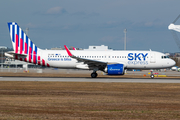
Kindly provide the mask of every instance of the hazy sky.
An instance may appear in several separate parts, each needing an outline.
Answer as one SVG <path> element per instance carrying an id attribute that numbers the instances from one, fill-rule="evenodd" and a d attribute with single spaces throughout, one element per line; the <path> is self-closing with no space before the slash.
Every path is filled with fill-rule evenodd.
<path id="1" fill-rule="evenodd" d="M 151 49 L 157 51 L 163 52 L 163 50 L 166 52 L 179 52 L 178 48 L 173 38 L 171 33 L 168 29 L 168 25 L 180 14 L 180 0 L 0 0 L 0 46 L 6 46 L 12 48 L 12 44 L 11 44 L 7 22 L 16 22 L 24 31 L 28 26 L 29 30 L 29 38 L 40 48 L 64 47 L 62 46 L 64 45 L 84 48 L 88 48 L 89 45 L 106 45 L 114 49 L 124 49 L 124 29 L 127 28 L 127 49 L 132 50 L 147 50 Z M 180 24 L 180 20 L 178 20 L 176 24 Z M 180 35 L 180 33 L 176 34 Z"/>

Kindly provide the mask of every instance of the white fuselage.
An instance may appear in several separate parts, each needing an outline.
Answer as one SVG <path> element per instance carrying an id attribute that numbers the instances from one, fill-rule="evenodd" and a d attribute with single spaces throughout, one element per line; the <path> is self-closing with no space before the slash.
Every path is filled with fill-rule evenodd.
<path id="1" fill-rule="evenodd" d="M 124 68 L 129 69 L 154 69 L 167 68 L 172 66 L 175 65 L 175 61 L 169 58 L 164 54 L 159 52 L 151 51 L 93 51 L 75 50 L 71 50 L 71 52 L 74 56 L 86 59 L 89 59 L 98 61 L 107 62 L 107 64 L 124 64 Z M 78 62 L 77 60 L 72 58 L 68 56 L 67 52 L 64 50 L 41 50 L 37 53 L 41 55 L 41 57 L 51 66 L 49 67 L 66 68 L 74 68 L 89 69 L 87 65 L 86 65 L 82 62 Z"/>
<path id="2" fill-rule="evenodd" d="M 125 69 L 156 69 L 172 67 L 174 64 L 175 66 L 175 61 L 169 58 L 164 54 L 159 52 L 151 51 L 112 51 L 114 50 L 98 51 L 76 50 L 71 50 L 70 52 L 66 45 L 64 45 L 65 49 L 66 50 L 44 50 L 40 49 L 36 46 L 19 26 L 16 22 L 8 22 L 8 26 L 11 40 L 14 51 L 10 51 L 5 54 L 6 56 L 22 61 L 49 67 L 63 68 L 67 69 L 71 68 L 76 69 L 74 68 L 81 69 L 86 69 L 93 70 L 93 74 L 92 72 L 91 75 L 92 79 L 97 77 L 97 75 L 96 71 L 100 70 L 105 72 L 109 75 L 123 75 Z M 172 24 L 168 27 L 170 28 L 168 29 L 179 30 L 179 26 Z M 151 78 L 154 78 L 154 75 L 152 73 Z"/>

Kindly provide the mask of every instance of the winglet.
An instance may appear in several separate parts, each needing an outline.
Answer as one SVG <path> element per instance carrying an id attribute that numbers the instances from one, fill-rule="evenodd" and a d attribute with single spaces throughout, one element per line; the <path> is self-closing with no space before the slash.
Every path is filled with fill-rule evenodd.
<path id="1" fill-rule="evenodd" d="M 75 50 L 77 49 L 73 47 L 73 50 Z"/>
<path id="2" fill-rule="evenodd" d="M 65 44 L 64 46 L 69 56 L 73 56 Z"/>

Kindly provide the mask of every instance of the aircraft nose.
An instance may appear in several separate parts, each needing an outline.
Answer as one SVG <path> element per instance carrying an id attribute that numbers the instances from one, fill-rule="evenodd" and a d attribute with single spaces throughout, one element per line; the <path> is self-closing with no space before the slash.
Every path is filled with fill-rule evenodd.
<path id="1" fill-rule="evenodd" d="M 170 61 L 171 66 L 173 66 L 177 63 L 175 61 L 171 59 L 171 63 Z"/>

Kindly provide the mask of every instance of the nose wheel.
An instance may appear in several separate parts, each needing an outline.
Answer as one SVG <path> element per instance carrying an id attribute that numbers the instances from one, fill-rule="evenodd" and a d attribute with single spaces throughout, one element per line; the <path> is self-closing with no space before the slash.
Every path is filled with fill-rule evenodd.
<path id="1" fill-rule="evenodd" d="M 150 77 L 153 79 L 154 77 L 153 71 L 152 69 Z"/>
<path id="2" fill-rule="evenodd" d="M 98 74 L 96 72 L 92 72 L 94 73 L 91 73 L 91 78 L 96 78 Z"/>
<path id="3" fill-rule="evenodd" d="M 154 74 L 152 74 L 149 76 L 153 79 L 154 78 Z"/>

